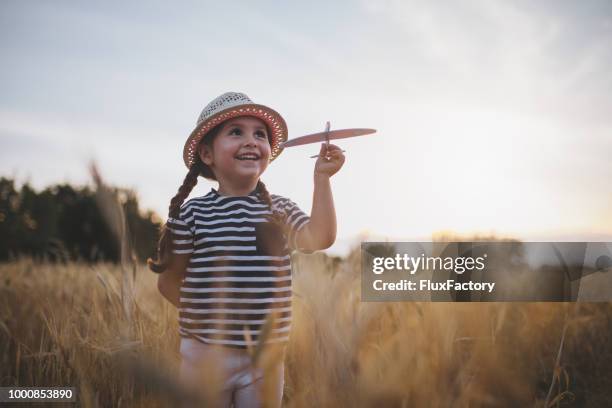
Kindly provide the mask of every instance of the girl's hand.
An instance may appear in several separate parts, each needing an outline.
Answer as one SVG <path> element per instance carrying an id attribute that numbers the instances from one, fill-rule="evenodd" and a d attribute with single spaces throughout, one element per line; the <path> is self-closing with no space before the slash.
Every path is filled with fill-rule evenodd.
<path id="1" fill-rule="evenodd" d="M 316 162 L 314 171 L 315 175 L 325 175 L 329 177 L 333 176 L 343 165 L 345 161 L 345 157 L 340 148 L 336 145 L 323 143 L 321 146 L 320 152 Z"/>

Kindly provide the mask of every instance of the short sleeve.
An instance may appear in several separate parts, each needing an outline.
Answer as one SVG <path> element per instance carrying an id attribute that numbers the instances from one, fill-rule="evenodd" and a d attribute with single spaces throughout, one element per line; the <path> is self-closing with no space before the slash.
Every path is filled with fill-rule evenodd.
<path id="1" fill-rule="evenodd" d="M 305 226 L 310 219 L 310 217 L 300 209 L 296 203 L 286 198 L 278 197 L 277 203 L 278 209 L 285 213 L 288 233 L 287 235 L 288 245 L 291 249 L 299 250 L 297 243 L 297 232 Z"/>
<path id="2" fill-rule="evenodd" d="M 194 247 L 194 230 L 192 226 L 193 217 L 189 208 L 182 208 L 178 218 L 169 217 L 167 221 L 167 226 L 171 232 L 172 242 L 172 253 L 177 254 L 189 254 L 193 253 Z"/>

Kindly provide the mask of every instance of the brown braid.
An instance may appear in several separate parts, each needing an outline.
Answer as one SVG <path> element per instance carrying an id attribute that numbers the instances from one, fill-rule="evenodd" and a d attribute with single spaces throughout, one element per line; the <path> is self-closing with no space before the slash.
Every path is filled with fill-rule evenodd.
<path id="1" fill-rule="evenodd" d="M 273 210 L 272 201 L 270 195 L 264 183 L 260 180 L 259 180 L 256 187 L 256 191 L 259 196 L 269 207 L 272 214 L 266 217 L 270 222 L 274 223 L 280 227 L 284 228 L 286 221 L 286 214 L 277 210 Z"/>
<path id="2" fill-rule="evenodd" d="M 199 175 L 211 180 L 217 180 L 211 168 L 201 161 L 200 157 L 198 156 L 186 175 L 182 184 L 179 188 L 177 194 L 171 199 L 168 216 L 172 218 L 178 218 L 180 215 L 180 208 L 184 201 L 189 195 L 197 183 Z M 158 259 L 154 262 L 150 257 L 147 261 L 148 266 L 153 272 L 160 273 L 164 272 L 168 266 L 169 260 L 172 255 L 172 234 L 166 222 L 162 228 L 158 245 Z M 202 140 L 202 144 L 212 147 L 213 141 L 223 126 L 223 122 L 209 131 Z"/>
<path id="3" fill-rule="evenodd" d="M 286 225 L 286 221 L 287 217 L 285 213 L 273 209 L 271 197 L 264 183 L 259 179 L 255 190 L 259 196 L 269 207 L 272 214 L 266 216 L 269 222 L 279 227 L 286 237 L 288 234 L 288 229 Z M 268 318 L 271 318 L 273 323 L 273 328 L 277 329 L 280 328 L 280 322 L 275 321 L 279 316 L 276 314 Z M 279 270 L 273 270 L 272 273 L 275 277 L 280 278 L 284 274 Z M 274 282 L 274 287 L 278 288 L 282 287 L 283 283 L 279 278 Z M 280 291 L 274 293 L 273 297 L 280 297 Z M 274 265 L 272 261 L 270 265 Z"/>
<path id="4" fill-rule="evenodd" d="M 179 188 L 177 193 L 170 201 L 168 218 L 179 218 L 180 208 L 185 199 L 187 198 L 197 183 L 197 178 L 202 172 L 202 162 L 198 159 L 191 167 L 186 175 L 182 184 Z M 172 234 L 166 221 L 162 229 L 158 245 L 158 259 L 154 262 L 150 257 L 147 261 L 148 266 L 153 272 L 160 273 L 164 272 L 168 265 L 169 259 L 172 253 Z"/>
<path id="5" fill-rule="evenodd" d="M 171 200 L 169 207 L 169 211 L 168 216 L 174 218 L 179 218 L 180 207 L 184 201 L 189 195 L 197 183 L 197 179 L 201 172 L 201 166 L 202 162 L 198 159 L 191 167 L 184 179 L 183 183 L 179 188 L 177 193 Z"/>

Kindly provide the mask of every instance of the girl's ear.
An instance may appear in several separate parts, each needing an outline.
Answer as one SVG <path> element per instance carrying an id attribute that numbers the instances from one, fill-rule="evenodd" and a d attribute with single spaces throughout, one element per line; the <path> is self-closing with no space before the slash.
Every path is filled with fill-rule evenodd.
<path id="1" fill-rule="evenodd" d="M 212 151 L 211 147 L 207 146 L 206 144 L 202 143 L 199 148 L 199 156 L 202 162 L 208 166 L 210 166 L 213 162 L 212 155 Z"/>

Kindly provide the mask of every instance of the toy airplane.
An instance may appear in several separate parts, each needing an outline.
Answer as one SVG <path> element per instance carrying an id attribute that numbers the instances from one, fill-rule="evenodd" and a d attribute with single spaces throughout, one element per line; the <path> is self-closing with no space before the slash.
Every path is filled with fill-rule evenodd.
<path id="1" fill-rule="evenodd" d="M 281 144 L 281 148 L 291 147 L 296 146 L 313 143 L 324 142 L 328 145 L 330 140 L 339 139 L 371 134 L 376 132 L 376 130 L 367 128 L 342 129 L 330 131 L 330 122 L 328 121 L 324 132 L 306 135 L 289 140 Z M 315 155 L 310 157 L 313 158 L 319 157 L 319 155 Z"/>

